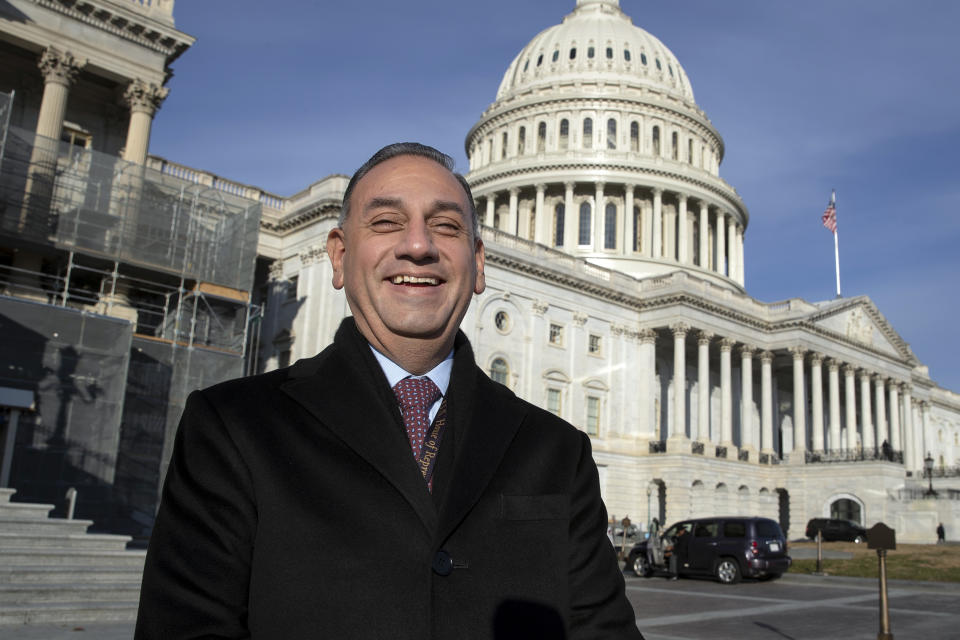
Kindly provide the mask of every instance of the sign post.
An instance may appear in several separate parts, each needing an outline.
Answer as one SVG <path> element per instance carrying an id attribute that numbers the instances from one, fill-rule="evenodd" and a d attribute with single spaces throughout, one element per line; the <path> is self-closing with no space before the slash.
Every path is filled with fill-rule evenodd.
<path id="1" fill-rule="evenodd" d="M 867 531 L 868 548 L 877 550 L 879 565 L 879 589 L 880 593 L 879 610 L 880 617 L 879 630 L 877 640 L 893 640 L 893 635 L 890 630 L 889 606 L 887 589 L 886 562 L 887 550 L 896 550 L 895 531 L 881 522 L 876 524 Z"/>

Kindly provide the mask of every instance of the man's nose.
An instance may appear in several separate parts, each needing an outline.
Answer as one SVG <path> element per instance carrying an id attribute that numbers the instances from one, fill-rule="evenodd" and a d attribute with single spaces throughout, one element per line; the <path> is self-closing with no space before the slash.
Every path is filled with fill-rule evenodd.
<path id="1" fill-rule="evenodd" d="M 414 260 L 422 260 L 437 257 L 437 249 L 427 221 L 422 218 L 412 217 L 407 224 L 397 249 L 398 257 L 404 256 Z"/>

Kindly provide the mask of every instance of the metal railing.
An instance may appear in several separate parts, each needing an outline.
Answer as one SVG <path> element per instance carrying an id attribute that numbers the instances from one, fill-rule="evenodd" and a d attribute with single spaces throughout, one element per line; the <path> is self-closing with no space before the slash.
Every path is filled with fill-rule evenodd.
<path id="1" fill-rule="evenodd" d="M 874 448 L 866 449 L 845 449 L 813 451 L 809 450 L 805 452 L 805 462 L 810 464 L 867 461 L 885 461 L 903 464 L 903 452 L 890 449 Z"/>

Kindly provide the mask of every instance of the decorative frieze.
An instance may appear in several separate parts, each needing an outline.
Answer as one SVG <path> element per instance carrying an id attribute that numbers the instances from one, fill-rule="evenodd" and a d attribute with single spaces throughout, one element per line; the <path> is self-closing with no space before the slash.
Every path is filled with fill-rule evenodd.
<path id="1" fill-rule="evenodd" d="M 304 267 L 310 266 L 324 260 L 327 254 L 325 247 L 318 245 L 314 245 L 299 254 L 301 265 Z"/>

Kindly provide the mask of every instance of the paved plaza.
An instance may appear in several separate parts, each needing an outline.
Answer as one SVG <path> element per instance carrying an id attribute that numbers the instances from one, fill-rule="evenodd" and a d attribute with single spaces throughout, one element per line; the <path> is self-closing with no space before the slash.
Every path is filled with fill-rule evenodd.
<path id="1" fill-rule="evenodd" d="M 718 640 L 875 640 L 878 629 L 877 585 L 875 580 L 788 574 L 775 582 L 749 582 L 727 586 L 705 579 L 684 579 L 672 582 L 662 578 L 644 579 L 626 575 L 628 596 L 636 609 L 638 625 L 647 640 L 701 640 L 707 638 Z M 893 581 L 889 583 L 891 629 L 896 640 L 943 640 L 960 637 L 960 584 Z M 134 623 L 42 625 L 20 625 L 0 626 L 0 640 L 131 640 Z"/>

